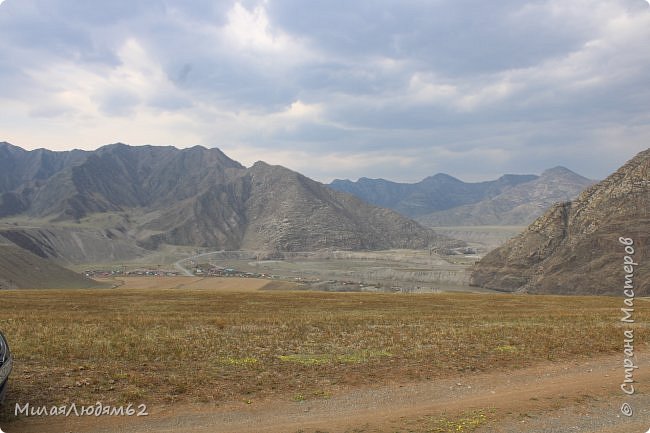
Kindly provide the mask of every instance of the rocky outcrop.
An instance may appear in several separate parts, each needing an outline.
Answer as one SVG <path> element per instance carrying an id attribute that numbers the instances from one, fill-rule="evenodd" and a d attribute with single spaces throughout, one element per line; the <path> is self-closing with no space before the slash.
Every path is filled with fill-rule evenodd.
<path id="1" fill-rule="evenodd" d="M 474 267 L 471 277 L 471 285 L 506 291 L 520 291 L 534 293 L 580 294 L 622 294 L 624 277 L 624 247 L 619 241 L 620 237 L 634 240 L 634 259 L 638 266 L 634 266 L 634 280 L 638 295 L 648 295 L 650 291 L 650 149 L 640 153 L 605 180 L 587 189 L 575 201 L 558 203 L 531 224 L 523 233 L 487 255 Z"/>

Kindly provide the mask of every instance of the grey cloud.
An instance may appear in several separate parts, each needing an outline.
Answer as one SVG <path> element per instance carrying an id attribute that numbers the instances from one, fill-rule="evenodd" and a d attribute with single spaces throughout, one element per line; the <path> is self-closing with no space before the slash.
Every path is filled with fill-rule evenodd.
<path id="1" fill-rule="evenodd" d="M 128 116 L 132 114 L 140 101 L 137 95 L 130 91 L 125 89 L 117 89 L 105 94 L 98 95 L 100 111 L 109 116 Z"/>
<path id="2" fill-rule="evenodd" d="M 274 20 L 284 28 L 310 40 L 318 47 L 335 56 L 352 56 L 364 58 L 374 55 L 407 60 L 422 68 L 430 68 L 448 75 L 478 74 L 529 66 L 544 59 L 565 53 L 580 46 L 588 35 L 582 22 L 564 23 L 548 13 L 542 16 L 517 16 L 524 5 L 544 2 L 537 1 L 523 3 L 517 0 L 494 2 L 460 0 L 435 2 L 386 2 L 366 1 L 350 3 L 342 0 L 335 2 L 320 2 L 307 8 L 302 6 L 300 0 L 270 2 L 270 11 Z"/>
<path id="3" fill-rule="evenodd" d="M 208 60 L 199 67 L 193 68 L 191 75 L 182 83 L 182 87 L 188 91 L 196 98 L 214 104 L 224 104 L 234 110 L 248 109 L 263 112 L 271 112 L 279 110 L 296 99 L 298 91 L 291 83 L 283 80 L 279 77 L 267 74 L 263 71 L 248 68 L 236 61 L 229 62 L 225 58 L 223 62 L 215 63 Z"/>
<path id="4" fill-rule="evenodd" d="M 13 51 L 14 46 L 19 51 L 29 50 L 40 55 L 30 58 L 22 58 L 23 62 L 32 65 L 38 62 L 54 60 L 58 58 L 69 59 L 77 59 L 83 62 L 99 62 L 115 65 L 117 60 L 113 52 L 115 47 L 124 36 L 118 32 L 104 34 L 102 27 L 116 22 L 121 18 L 110 10 L 116 8 L 121 2 L 110 2 L 109 10 L 98 8 L 95 2 L 59 2 L 48 0 L 30 2 L 11 0 L 5 2 L 5 7 L 0 17 L 0 25 L 3 37 L 2 42 L 3 50 Z M 122 6 L 126 6 L 128 2 L 122 2 Z M 122 16 L 127 16 L 125 9 Z"/>
<path id="5" fill-rule="evenodd" d="M 328 99 L 335 94 L 355 95 L 360 96 L 368 95 L 377 96 L 393 92 L 402 92 L 408 83 L 409 77 L 402 71 L 390 71 L 382 70 L 375 65 L 358 62 L 354 63 L 350 61 L 349 63 L 335 62 L 323 62 L 301 65 L 295 72 L 296 82 L 304 89 L 309 89 L 308 95 L 313 95 L 323 99 Z"/>
<path id="6" fill-rule="evenodd" d="M 60 105 L 52 104 L 45 105 L 36 106 L 29 110 L 29 115 L 38 118 L 52 118 L 60 116 L 66 114 L 74 112 L 74 111 L 71 107 L 59 104 Z"/>
<path id="7" fill-rule="evenodd" d="M 167 79 L 161 92 L 139 92 L 115 82 L 88 96 L 105 116 L 127 116 L 140 109 L 183 113 L 196 120 L 197 136 L 213 137 L 222 124 L 212 125 L 211 116 L 245 113 L 252 123 L 227 133 L 230 140 L 263 149 L 308 152 L 315 162 L 303 171 L 321 178 L 329 177 L 317 160 L 332 154 L 368 154 L 368 160 L 344 167 L 327 166 L 332 177 L 422 177 L 442 170 L 466 179 L 508 171 L 539 172 L 548 166 L 563 164 L 592 176 L 614 168 L 609 146 L 585 159 L 579 156 L 595 142 L 603 141 L 602 128 L 613 128 L 633 143 L 642 142 L 628 130 L 643 131 L 649 122 L 650 102 L 647 73 L 650 68 L 650 31 L 638 22 L 650 14 L 645 0 L 578 0 L 564 3 L 557 0 L 507 0 L 496 2 L 462 0 L 418 1 L 356 1 L 248 0 L 240 3 L 251 12 L 258 6 L 267 12 L 272 37 L 289 36 L 303 51 L 251 53 L 222 39 L 222 32 L 235 1 L 196 0 L 185 2 L 150 0 L 98 2 L 49 0 L 7 0 L 0 8 L 0 98 L 29 106 L 27 113 L 36 119 L 68 113 L 71 108 L 53 96 L 58 84 L 35 81 L 34 74 L 66 62 L 99 77 L 107 77 L 121 67 L 120 49 L 133 38 Z M 319 107 L 318 115 L 292 118 L 290 124 L 269 124 L 266 117 L 278 114 L 297 101 Z M 615 19 L 637 21 L 611 31 Z M 400 165 L 387 162 L 392 157 L 405 156 Z M 416 77 L 423 79 L 422 89 L 412 87 Z"/>
<path id="8" fill-rule="evenodd" d="M 350 134 L 350 132 L 334 126 L 321 124 L 312 122 L 306 122 L 295 127 L 282 129 L 272 135 L 271 139 L 275 142 L 277 146 L 287 146 L 287 142 L 299 142 L 303 143 L 300 149 L 311 149 L 312 151 L 323 150 L 323 146 L 327 146 L 327 150 L 345 149 L 346 144 L 354 134 Z"/>

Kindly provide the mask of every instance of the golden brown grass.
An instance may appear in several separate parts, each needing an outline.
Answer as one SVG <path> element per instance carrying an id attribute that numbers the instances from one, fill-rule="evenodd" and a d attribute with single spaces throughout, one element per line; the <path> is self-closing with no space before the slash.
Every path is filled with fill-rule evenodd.
<path id="1" fill-rule="evenodd" d="M 340 386 L 410 381 L 487 370 L 517 368 L 548 360 L 565 360 L 621 350 L 622 339 L 618 319 L 621 302 L 618 298 L 453 294 L 427 295 L 297 292 L 228 292 L 200 289 L 118 289 L 111 290 L 15 291 L 0 292 L 0 327 L 10 339 L 16 362 L 6 407 L 13 409 L 15 402 L 36 404 L 103 403 L 220 402 L 235 400 L 254 402 L 271 396 L 290 400 L 298 395 L 308 398 L 326 398 Z M 647 341 L 646 328 L 636 329 L 637 341 Z M 635 317 L 640 324 L 649 319 L 641 309 Z"/>

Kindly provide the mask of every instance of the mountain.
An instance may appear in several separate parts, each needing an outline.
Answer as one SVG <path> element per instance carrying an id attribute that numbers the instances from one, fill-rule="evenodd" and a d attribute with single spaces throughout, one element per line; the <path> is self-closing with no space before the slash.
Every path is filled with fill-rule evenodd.
<path id="1" fill-rule="evenodd" d="M 446 174 L 436 174 L 417 183 L 398 183 L 380 179 L 361 178 L 355 182 L 348 180 L 335 180 L 328 186 L 335 190 L 352 194 L 366 202 L 378 206 L 389 208 L 412 218 L 419 217 L 437 211 L 449 209 L 468 204 L 476 203 L 487 198 L 496 196 L 513 186 L 536 179 L 535 175 L 505 175 L 494 181 L 490 181 L 474 183 L 466 183 Z"/>
<path id="2" fill-rule="evenodd" d="M 22 213 L 28 208 L 29 196 L 33 190 L 38 188 L 55 174 L 85 159 L 88 152 L 77 150 L 62 152 L 55 152 L 43 149 L 39 149 L 29 152 L 5 142 L 0 142 L 0 218 L 11 215 Z"/>
<path id="3" fill-rule="evenodd" d="M 137 245 L 135 240 L 123 234 L 119 229 L 111 228 L 106 229 L 72 225 L 45 225 L 41 227 L 27 226 L 21 226 L 16 223 L 0 225 L 0 242 L 8 242 L 44 259 L 54 259 L 59 265 L 68 266 L 83 263 L 94 263 L 130 261 L 152 253 L 148 250 Z"/>
<path id="4" fill-rule="evenodd" d="M 248 168 L 229 158 L 218 149 L 198 146 L 181 150 L 172 147 L 140 146 L 134 147 L 118 143 L 83 153 L 49 152 L 47 158 L 58 163 L 44 164 L 34 151 L 28 152 L 5 143 L 4 166 L 30 167 L 13 170 L 11 180 L 1 185 L 0 193 L 6 198 L 1 203 L 0 236 L 43 257 L 52 257 L 63 263 L 115 261 L 131 259 L 170 245 L 232 250 L 291 251 L 331 248 L 345 249 L 419 248 L 458 245 L 394 211 L 371 206 L 348 194 L 334 191 L 289 169 L 260 162 Z"/>
<path id="5" fill-rule="evenodd" d="M 171 206 L 157 217 L 143 225 L 144 229 L 158 233 L 150 236 L 145 244 L 152 249 L 161 243 L 187 245 L 212 246 L 227 249 L 244 249 L 274 251 L 305 251 L 327 248 L 356 249 L 423 248 L 443 239 L 416 223 L 390 210 L 373 207 L 350 195 L 332 191 L 321 184 L 283 167 L 257 162 L 251 168 L 241 170 L 229 182 L 213 185 L 198 195 Z"/>
<path id="6" fill-rule="evenodd" d="M 574 199 L 583 190 L 595 182 L 583 177 L 564 167 L 556 167 L 545 171 L 536 179 L 514 185 L 496 196 L 487 198 L 476 203 L 464 205 L 418 217 L 417 221 L 427 226 L 464 226 L 487 225 L 527 225 L 541 215 L 554 203 Z"/>
<path id="7" fill-rule="evenodd" d="M 36 185 L 48 179 L 54 174 L 61 170 L 85 159 L 88 152 L 76 150 L 61 152 L 56 152 L 44 149 L 38 149 L 31 152 L 5 142 L 0 142 L 0 193 L 8 192 L 31 184 Z"/>
<path id="8" fill-rule="evenodd" d="M 92 213 L 118 211 L 128 208 L 142 208 L 155 209 L 166 208 L 170 202 L 180 201 L 194 196 L 214 184 L 224 183 L 232 170 L 240 170 L 244 167 L 229 158 L 217 149 L 208 149 L 198 146 L 180 151 L 176 148 L 147 146 L 133 147 L 120 143 L 103 147 L 89 154 L 85 160 L 53 175 L 43 187 L 27 196 L 26 200 L 32 202 L 27 212 L 31 216 L 49 216 L 56 215 L 55 219 L 61 220 L 72 219 L 77 220 Z"/>
<path id="9" fill-rule="evenodd" d="M 14 245 L 0 244 L 0 290 L 7 289 L 52 289 L 75 288 L 99 288 L 108 286 L 89 279 L 37 256 Z"/>
<path id="10" fill-rule="evenodd" d="M 310 250 L 333 246 L 353 249 L 422 248 L 441 240 L 413 221 L 387 209 L 374 207 L 350 195 L 332 191 L 321 184 L 280 166 L 272 166 L 259 161 L 248 171 L 251 187 L 251 193 L 247 201 L 247 214 L 251 223 L 244 237 L 243 246 L 250 247 L 261 244 L 267 247 L 278 246 L 283 250 Z"/>
<path id="11" fill-rule="evenodd" d="M 609 294 L 623 296 L 625 274 L 633 270 L 632 280 L 637 297 L 650 295 L 650 166 L 650 148 L 640 153 L 603 181 L 585 190 L 575 201 L 558 203 L 536 220 L 520 235 L 488 254 L 474 267 L 471 277 L 471 285 L 506 291 L 520 291 L 536 293 L 581 294 Z M 625 255 L 630 256 L 618 238 L 628 238 L 634 240 L 632 260 L 640 265 L 624 270 Z"/>

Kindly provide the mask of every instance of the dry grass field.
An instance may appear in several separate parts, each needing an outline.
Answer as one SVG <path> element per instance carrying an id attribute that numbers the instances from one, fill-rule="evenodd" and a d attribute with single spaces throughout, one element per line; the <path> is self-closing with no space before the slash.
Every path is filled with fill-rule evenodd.
<path id="1" fill-rule="evenodd" d="M 139 284 L 108 290 L 16 291 L 0 292 L 0 327 L 10 340 L 16 361 L 3 419 L 8 420 L 16 402 L 36 404 L 95 403 L 183 403 L 243 401 L 251 404 L 271 398 L 290 400 L 323 399 L 348 386 L 409 382 L 491 370 L 515 369 L 550 360 L 569 360 L 620 351 L 622 342 L 618 298 L 456 294 L 392 294 L 209 290 L 196 281 L 179 289 L 174 278 L 166 284 Z M 647 341 L 647 328 L 639 327 L 634 334 L 638 341 Z M 636 323 L 647 323 L 648 314 L 639 309 Z M 223 279 L 223 284 L 235 284 L 233 279 Z"/>
<path id="2" fill-rule="evenodd" d="M 98 279 L 98 281 L 106 282 L 116 284 L 123 289 L 137 289 L 142 290 L 153 289 L 177 289 L 206 290 L 222 292 L 253 292 L 266 289 L 284 289 L 289 290 L 295 288 L 298 284 L 282 281 L 271 281 L 266 279 L 244 278 L 185 277 L 180 276 L 178 277 L 122 277 L 116 278 Z"/>

